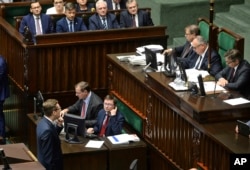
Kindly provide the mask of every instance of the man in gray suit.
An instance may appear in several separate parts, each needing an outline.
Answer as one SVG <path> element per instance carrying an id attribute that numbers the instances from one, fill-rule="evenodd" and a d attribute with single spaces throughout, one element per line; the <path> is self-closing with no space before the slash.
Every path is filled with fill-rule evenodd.
<path id="1" fill-rule="evenodd" d="M 63 115 L 67 113 L 69 113 L 81 116 L 81 117 L 85 118 L 85 120 L 86 128 L 93 127 L 96 122 L 96 120 L 99 110 L 101 110 L 103 107 L 103 102 L 101 98 L 93 92 L 92 92 L 88 83 L 83 81 L 81 81 L 75 85 L 75 91 L 76 95 L 79 99 L 76 103 L 61 111 L 61 115 Z"/>

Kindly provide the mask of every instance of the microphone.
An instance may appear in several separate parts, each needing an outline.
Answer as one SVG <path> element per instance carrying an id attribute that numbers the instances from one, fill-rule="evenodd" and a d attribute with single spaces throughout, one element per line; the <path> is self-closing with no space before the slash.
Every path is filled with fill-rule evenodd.
<path id="1" fill-rule="evenodd" d="M 4 170 L 12 170 L 12 168 L 10 168 L 9 164 L 4 152 L 3 148 L 0 148 L 0 156 L 4 165 L 5 166 L 1 169 Z"/>
<path id="2" fill-rule="evenodd" d="M 149 62 L 148 65 L 146 65 L 142 70 L 143 72 L 147 72 L 146 71 L 151 64 L 151 62 Z"/>

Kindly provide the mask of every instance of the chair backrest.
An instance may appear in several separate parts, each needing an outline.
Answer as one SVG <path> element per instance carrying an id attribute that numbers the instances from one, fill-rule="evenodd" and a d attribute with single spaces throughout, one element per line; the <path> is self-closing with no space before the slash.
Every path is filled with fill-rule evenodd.
<path id="1" fill-rule="evenodd" d="M 226 65 L 224 57 L 225 52 L 229 50 L 230 49 L 238 49 L 243 57 L 244 55 L 244 38 L 228 29 L 221 27 L 218 31 L 218 40 L 217 38 L 218 50 L 219 54 L 220 54 L 223 67 L 227 66 Z"/>
<path id="2" fill-rule="evenodd" d="M 138 159 L 134 159 L 131 163 L 129 167 L 129 170 L 137 170 L 137 165 Z"/>
<path id="3" fill-rule="evenodd" d="M 210 24 L 209 19 L 200 17 L 199 19 L 198 17 L 198 24 L 200 31 L 200 35 L 209 43 L 210 47 L 214 49 L 215 50 L 217 50 L 217 34 L 219 27 L 214 24 L 212 24 L 211 33 L 211 38 L 210 35 Z"/>

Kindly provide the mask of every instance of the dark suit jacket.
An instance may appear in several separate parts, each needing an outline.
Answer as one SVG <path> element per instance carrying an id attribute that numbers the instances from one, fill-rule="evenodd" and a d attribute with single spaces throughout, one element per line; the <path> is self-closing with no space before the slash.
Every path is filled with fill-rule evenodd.
<path id="1" fill-rule="evenodd" d="M 121 134 L 123 126 L 124 120 L 125 120 L 122 114 L 118 109 L 117 112 L 115 116 L 110 116 L 108 124 L 106 128 L 105 135 L 106 136 L 111 136 Z M 98 114 L 96 126 L 95 124 L 94 129 L 94 133 L 98 135 L 100 133 L 104 119 L 105 119 L 106 113 L 104 109 L 101 109 Z"/>
<path id="2" fill-rule="evenodd" d="M 211 53 L 210 69 L 210 73 L 213 77 L 214 76 L 223 69 L 220 56 L 215 50 L 212 50 Z M 197 55 L 192 55 L 192 56 L 187 58 L 183 60 L 182 60 L 184 64 L 183 64 L 186 69 L 193 68 L 194 68 L 197 60 L 199 56 L 196 54 Z M 208 56 L 209 48 L 206 52 L 201 64 L 200 69 L 203 70 L 208 70 Z"/>
<path id="3" fill-rule="evenodd" d="M 142 10 L 138 10 L 138 17 L 139 27 L 142 26 L 152 26 L 154 25 L 152 20 L 148 13 Z M 125 28 L 132 27 L 132 17 L 130 13 L 129 14 L 128 10 L 124 10 L 126 11 L 122 11 L 120 15 L 120 26 L 121 28 Z"/>
<path id="4" fill-rule="evenodd" d="M 34 36 L 36 35 L 35 21 L 33 15 L 34 14 L 29 14 L 25 16 L 22 19 L 22 20 L 20 24 L 19 31 L 23 36 L 25 32 L 25 27 L 27 26 L 29 29 L 33 37 L 34 42 L 35 40 Z M 43 35 L 44 34 L 52 33 L 53 31 L 53 26 L 50 16 L 49 16 L 45 14 L 41 13 L 40 15 L 42 26 Z"/>
<path id="5" fill-rule="evenodd" d="M 69 32 L 68 22 L 67 21 L 66 17 L 63 17 L 63 18 L 57 21 L 56 26 L 56 32 L 58 33 L 65 32 Z M 87 29 L 87 28 L 84 22 L 83 23 L 83 19 L 79 17 L 75 17 L 74 22 L 74 32 L 82 31 L 86 31 Z"/>
<path id="6" fill-rule="evenodd" d="M 113 8 L 112 1 L 114 0 L 106 0 L 107 4 L 108 10 L 116 10 L 114 9 Z M 120 4 L 120 9 L 126 9 L 126 1 L 125 0 L 121 0 L 119 4 Z"/>
<path id="7" fill-rule="evenodd" d="M 93 8 L 94 10 L 95 8 L 95 4 L 93 3 L 87 3 L 87 10 L 80 10 L 80 8 L 79 4 L 76 4 L 76 12 L 91 12 Z"/>
<path id="8" fill-rule="evenodd" d="M 175 57 L 179 57 L 186 58 L 189 56 L 194 55 L 196 55 L 195 50 L 194 52 L 191 46 L 191 43 L 188 41 L 186 41 L 184 45 L 177 47 L 174 48 L 173 54 Z M 188 50 L 188 52 L 184 52 L 186 51 L 187 48 Z"/>
<path id="9" fill-rule="evenodd" d="M 0 101 L 4 101 L 5 99 L 9 97 L 10 93 L 9 88 L 8 73 L 7 63 L 6 62 L 4 58 L 0 55 Z M 0 111 L 1 113 L 1 109 Z"/>
<path id="10" fill-rule="evenodd" d="M 98 96 L 93 92 L 91 92 L 91 96 L 90 98 L 89 105 L 87 107 L 86 113 L 85 124 L 87 128 L 89 127 L 93 127 L 96 122 L 96 120 L 98 113 L 103 107 L 103 102 L 99 96 Z M 78 100 L 75 104 L 69 107 L 68 108 L 70 113 L 81 116 L 82 105 L 83 103 L 83 100 Z"/>
<path id="11" fill-rule="evenodd" d="M 236 71 L 233 79 L 231 83 L 230 81 L 225 87 L 230 90 L 232 90 L 239 91 L 241 94 L 249 99 L 250 99 L 250 64 L 245 60 L 243 60 L 239 65 Z M 229 81 L 231 74 L 231 73 L 233 69 L 227 66 L 215 76 L 216 80 L 219 80 L 219 78 L 224 78 Z"/>
<path id="12" fill-rule="evenodd" d="M 97 13 L 93 15 L 89 18 L 89 30 L 101 30 L 103 29 L 103 25 L 101 20 L 98 14 Z M 107 13 L 106 17 L 107 19 L 108 29 L 113 29 L 120 28 L 120 27 L 116 19 L 116 16 L 115 15 L 111 13 Z"/>
<path id="13" fill-rule="evenodd" d="M 61 143 L 58 135 L 61 132 L 62 128 L 54 125 L 47 119 L 44 116 L 39 122 L 37 126 L 36 132 L 37 136 L 37 147 L 38 159 L 41 163 L 46 169 L 47 170 L 63 170 L 63 160 L 61 147 Z"/>

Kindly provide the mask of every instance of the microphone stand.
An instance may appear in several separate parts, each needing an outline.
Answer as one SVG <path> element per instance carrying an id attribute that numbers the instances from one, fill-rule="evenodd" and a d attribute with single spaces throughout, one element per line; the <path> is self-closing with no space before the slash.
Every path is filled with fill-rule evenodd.
<path id="1" fill-rule="evenodd" d="M 209 28 L 209 40 L 208 45 L 209 43 L 208 54 L 208 71 L 210 74 L 211 63 L 210 65 L 211 61 L 211 54 L 212 48 L 211 50 L 213 40 L 212 31 L 213 24 L 214 8 L 214 1 L 216 0 L 210 0 L 210 13 Z"/>

